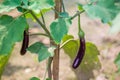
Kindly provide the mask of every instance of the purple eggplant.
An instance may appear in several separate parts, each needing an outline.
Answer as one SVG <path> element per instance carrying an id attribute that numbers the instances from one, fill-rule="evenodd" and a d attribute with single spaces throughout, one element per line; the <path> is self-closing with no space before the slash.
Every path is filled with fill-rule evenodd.
<path id="1" fill-rule="evenodd" d="M 21 56 L 22 55 L 26 55 L 25 54 L 27 50 L 26 49 L 28 48 L 29 42 L 29 37 L 28 30 L 25 30 L 24 32 L 24 36 L 23 40 L 22 47 L 20 51 Z"/>
<path id="2" fill-rule="evenodd" d="M 73 63 L 72 67 L 75 69 L 79 66 L 85 54 L 85 48 L 86 50 L 85 43 L 85 38 L 84 37 L 80 37 L 80 46 L 76 57 Z"/>

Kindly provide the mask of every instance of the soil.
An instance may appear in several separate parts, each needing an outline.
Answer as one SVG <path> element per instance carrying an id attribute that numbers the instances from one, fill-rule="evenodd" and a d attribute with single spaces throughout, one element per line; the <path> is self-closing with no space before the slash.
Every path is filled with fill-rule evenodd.
<path id="1" fill-rule="evenodd" d="M 100 71 L 97 76 L 96 75 L 94 80 L 120 80 L 119 74 L 116 73 L 117 69 L 116 64 L 115 66 L 114 61 L 116 57 L 120 50 L 120 44 L 119 33 L 117 34 L 111 34 L 109 33 L 109 29 L 110 27 L 106 24 L 101 23 L 101 21 L 97 19 L 97 20 L 90 19 L 86 14 L 82 14 L 81 17 L 81 23 L 82 27 L 85 32 L 87 41 L 91 41 L 92 43 L 96 44 L 100 52 L 100 59 L 102 67 L 100 70 Z M 15 47 L 12 53 L 12 55 L 5 69 L 3 76 L 2 75 L 2 80 L 28 80 L 32 77 L 34 76 L 42 78 L 41 80 L 42 80 L 46 69 L 46 61 L 40 62 L 40 64 L 37 60 L 37 55 L 29 53 L 28 51 L 27 54 L 23 56 L 21 56 L 19 52 L 20 52 L 21 44 L 23 43 L 19 42 L 21 43 L 16 43 Z M 76 78 L 76 76 L 70 67 L 70 59 L 61 49 L 60 58 L 60 80 L 75 80 Z M 65 3 L 67 6 L 66 10 L 67 9 L 71 16 L 76 12 L 77 8 L 74 3 L 78 1 L 79 0 L 74 0 L 68 1 L 70 0 L 65 0 Z M 30 39 L 30 44 L 34 43 L 36 41 L 40 41 L 46 44 L 47 46 L 49 43 L 49 39 L 45 37 L 33 36 L 31 36 Z M 31 21 L 29 18 L 28 22 L 30 25 L 30 32 L 33 33 L 39 32 L 43 32 L 42 28 L 39 27 L 35 22 L 31 22 Z M 70 28 L 69 34 L 75 35 L 74 36 L 76 39 L 77 37 L 77 33 L 74 32 L 77 32 L 77 19 L 74 19 L 72 26 Z M 45 14 L 45 17 L 47 25 L 49 26 L 51 22 L 54 18 L 53 17 L 53 12 L 48 12 L 50 13 Z M 13 11 L 13 12 L 9 13 L 15 17 L 18 13 L 17 13 Z"/>

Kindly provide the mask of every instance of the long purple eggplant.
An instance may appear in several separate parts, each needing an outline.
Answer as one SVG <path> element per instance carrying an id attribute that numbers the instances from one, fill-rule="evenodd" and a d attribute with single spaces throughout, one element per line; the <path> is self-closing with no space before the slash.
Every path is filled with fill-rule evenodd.
<path id="1" fill-rule="evenodd" d="M 25 30 L 24 32 L 24 36 L 22 46 L 20 52 L 21 55 L 25 55 L 25 54 L 27 50 L 26 49 L 28 48 L 29 42 L 29 37 L 28 30 Z"/>
<path id="2" fill-rule="evenodd" d="M 85 48 L 86 50 L 85 42 L 85 38 L 84 37 L 80 37 L 80 45 L 79 50 L 75 59 L 72 66 L 75 70 L 78 66 L 79 66 L 85 54 Z"/>

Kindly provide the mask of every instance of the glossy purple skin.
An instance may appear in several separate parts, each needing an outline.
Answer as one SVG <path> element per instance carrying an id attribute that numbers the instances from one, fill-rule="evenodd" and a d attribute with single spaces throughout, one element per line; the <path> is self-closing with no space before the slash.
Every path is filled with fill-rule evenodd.
<path id="1" fill-rule="evenodd" d="M 27 50 L 26 49 L 28 48 L 29 42 L 29 36 L 28 31 L 25 30 L 24 32 L 24 36 L 23 40 L 22 47 L 20 51 L 21 56 L 22 55 L 26 55 L 25 54 Z"/>
<path id="2" fill-rule="evenodd" d="M 85 54 L 85 47 L 86 49 L 85 44 L 85 38 L 80 38 L 80 45 L 78 53 L 73 63 L 72 67 L 75 69 L 79 66 Z"/>

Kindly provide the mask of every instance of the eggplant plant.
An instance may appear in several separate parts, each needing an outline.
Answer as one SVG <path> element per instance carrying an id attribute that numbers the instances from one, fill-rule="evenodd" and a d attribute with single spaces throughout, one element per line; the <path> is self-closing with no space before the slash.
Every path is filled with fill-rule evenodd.
<path id="1" fill-rule="evenodd" d="M 120 8 L 120 1 L 118 0 L 108 0 L 110 1 L 104 0 L 88 0 L 85 5 L 79 2 L 77 3 L 78 9 L 73 15 L 69 15 L 69 14 L 66 9 L 66 5 L 64 4 L 64 0 L 2 0 L 0 3 L 0 75 L 1 77 L 4 70 L 4 68 L 8 61 L 11 55 L 14 48 L 15 43 L 23 41 L 22 46 L 20 53 L 21 55 L 25 55 L 27 51 L 34 53 L 39 56 L 38 57 L 38 61 L 40 62 L 44 60 L 48 60 L 47 67 L 47 69 L 48 77 L 45 76 L 44 80 L 60 80 L 59 77 L 59 68 L 60 50 L 63 49 L 66 54 L 70 57 L 73 63 L 73 64 L 70 65 L 76 70 L 81 70 L 86 71 L 82 73 L 84 73 L 88 72 L 86 70 L 91 73 L 94 68 L 96 68 L 95 65 L 99 66 L 99 62 L 100 63 L 98 58 L 99 52 L 96 46 L 92 43 L 87 41 L 86 38 L 85 33 L 86 33 L 82 28 L 81 21 L 80 23 L 80 18 L 81 14 L 86 13 L 89 17 L 94 18 L 98 18 L 104 23 L 108 23 L 111 27 L 110 32 L 112 33 L 116 33 L 120 31 L 119 23 L 120 17 L 119 18 Z M 49 46 L 41 42 L 36 42 L 31 45 L 29 45 L 29 35 L 30 37 L 29 30 L 29 23 L 27 22 L 27 18 L 31 18 L 35 20 L 44 31 L 44 33 L 38 33 L 35 35 L 40 36 L 44 36 L 49 38 L 50 42 Z M 51 22 L 50 26 L 46 26 L 46 21 L 44 17 L 45 13 L 50 12 L 48 11 L 53 11 L 55 15 L 53 16 L 55 20 Z M 69 28 L 72 27 L 78 27 L 78 31 L 74 31 L 78 33 L 78 39 L 74 39 L 73 35 L 68 34 Z M 9 12 L 13 10 L 16 10 L 20 12 L 20 16 L 14 17 L 3 13 L 5 12 Z M 71 26 L 71 25 L 73 21 L 77 16 L 78 18 L 78 26 Z M 40 80 L 40 78 L 33 77 L 29 80 Z M 87 77 L 87 79 L 80 79 L 82 80 L 86 80 L 90 79 L 91 75 L 90 77 Z M 89 64 L 84 64 L 86 62 Z M 41 17 L 41 19 L 38 18 Z"/>

